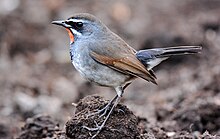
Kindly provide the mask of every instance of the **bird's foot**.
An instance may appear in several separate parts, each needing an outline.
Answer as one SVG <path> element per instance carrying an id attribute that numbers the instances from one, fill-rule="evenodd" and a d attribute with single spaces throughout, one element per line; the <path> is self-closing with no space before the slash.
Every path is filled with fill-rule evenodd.
<path id="1" fill-rule="evenodd" d="M 96 110 L 94 113 L 91 113 L 86 116 L 88 119 L 91 115 L 92 116 L 99 114 L 100 116 L 98 117 L 102 117 L 106 115 L 108 110 L 110 107 L 114 102 L 117 98 L 119 96 L 116 95 L 112 100 L 108 102 L 109 103 L 105 105 L 104 108 Z"/>
<path id="2" fill-rule="evenodd" d="M 91 128 L 86 126 L 82 126 L 82 128 L 84 128 L 88 130 L 89 131 L 96 131 L 96 132 L 92 137 L 91 139 L 94 139 L 100 132 L 104 126 L 104 124 L 103 122 L 101 126 L 100 127 L 96 121 L 94 121 L 96 125 L 96 127 L 95 128 Z"/>
<path id="3" fill-rule="evenodd" d="M 111 114 L 113 110 L 120 100 L 120 97 L 116 95 L 104 108 L 96 112 L 97 113 L 99 112 L 100 114 L 100 111 L 104 113 L 98 117 L 106 115 L 106 117 L 104 117 L 104 120 L 100 126 L 99 126 L 97 122 L 95 121 L 93 122 L 97 125 L 96 126 L 95 128 L 90 128 L 86 126 L 81 126 L 84 128 L 90 131 L 96 131 L 96 132 L 92 137 L 92 139 L 94 139 L 100 132 L 105 125 Z M 111 107 L 110 111 L 108 111 L 109 107 Z M 111 105 L 111 104 L 113 104 L 112 108 Z"/>
<path id="4" fill-rule="evenodd" d="M 99 117 L 104 117 L 102 116 L 106 115 L 107 112 L 110 106 L 109 102 L 107 105 L 106 103 L 106 106 L 104 108 L 96 110 L 95 112 L 87 114 L 86 117 L 88 118 L 92 116 L 99 115 Z M 101 115 L 100 116 L 100 114 L 101 114 Z"/>

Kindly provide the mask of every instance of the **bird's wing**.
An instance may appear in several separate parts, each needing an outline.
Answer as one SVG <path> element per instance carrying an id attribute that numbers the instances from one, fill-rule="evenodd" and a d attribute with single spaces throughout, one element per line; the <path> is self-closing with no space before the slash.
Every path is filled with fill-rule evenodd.
<path id="1" fill-rule="evenodd" d="M 123 55 L 117 56 L 119 57 L 103 54 L 101 54 L 97 52 L 93 51 L 91 51 L 90 54 L 91 57 L 96 61 L 111 68 L 123 73 L 135 76 L 135 77 L 139 77 L 151 82 L 157 85 L 155 75 L 152 74 L 152 73 L 145 69 L 144 65 L 136 58 L 135 53 L 134 53 L 130 51 L 130 53 L 127 53 L 122 56 Z"/>

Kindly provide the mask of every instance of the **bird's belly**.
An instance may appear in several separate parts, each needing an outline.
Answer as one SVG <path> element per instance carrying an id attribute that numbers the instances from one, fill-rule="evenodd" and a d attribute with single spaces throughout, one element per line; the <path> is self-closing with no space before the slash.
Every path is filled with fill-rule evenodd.
<path id="1" fill-rule="evenodd" d="M 130 81 L 130 80 L 132 77 L 128 75 L 126 75 L 110 68 L 95 61 L 90 57 L 82 57 L 75 55 L 73 59 L 72 63 L 74 66 L 80 73 L 83 77 L 92 82 L 94 82 L 100 85 L 105 86 L 114 87 L 122 85 L 120 86 L 122 86 L 126 84 L 126 82 Z"/>

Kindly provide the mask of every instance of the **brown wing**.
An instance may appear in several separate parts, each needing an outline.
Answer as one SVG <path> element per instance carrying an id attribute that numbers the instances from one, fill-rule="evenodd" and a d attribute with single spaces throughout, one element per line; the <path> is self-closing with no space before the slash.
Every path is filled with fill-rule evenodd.
<path id="1" fill-rule="evenodd" d="M 134 54 L 128 54 L 125 56 L 121 58 L 113 58 L 109 56 L 105 56 L 97 53 L 93 51 L 90 54 L 91 57 L 98 62 L 116 70 L 117 70 L 123 73 L 132 75 L 138 77 L 140 77 L 146 80 L 154 83 L 155 85 L 156 83 L 157 85 L 155 76 L 153 75 L 147 70 L 145 68 L 135 56 Z"/>

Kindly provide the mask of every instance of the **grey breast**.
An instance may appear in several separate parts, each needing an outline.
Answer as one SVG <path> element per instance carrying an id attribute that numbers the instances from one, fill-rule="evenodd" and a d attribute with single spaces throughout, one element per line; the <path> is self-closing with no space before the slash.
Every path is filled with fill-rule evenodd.
<path id="1" fill-rule="evenodd" d="M 72 44 L 70 48 L 70 52 L 72 59 L 72 63 L 76 69 L 76 70 L 80 72 L 81 76 L 92 82 L 94 82 L 100 85 L 105 86 L 109 86 L 113 87 L 125 84 L 130 78 L 130 76 L 123 74 L 117 71 L 99 63 L 90 57 L 89 52 L 89 47 L 82 44 L 84 44 L 85 43 L 80 43 L 80 45 L 74 44 Z"/>

